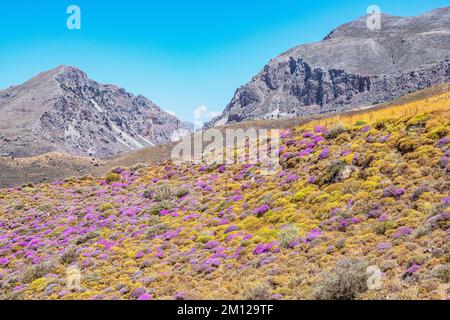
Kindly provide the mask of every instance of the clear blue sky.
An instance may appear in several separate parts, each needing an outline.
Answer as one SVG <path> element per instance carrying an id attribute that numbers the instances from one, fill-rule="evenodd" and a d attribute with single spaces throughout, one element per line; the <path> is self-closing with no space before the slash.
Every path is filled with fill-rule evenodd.
<path id="1" fill-rule="evenodd" d="M 378 4 L 385 13 L 407 16 L 416 15 L 435 8 L 450 5 L 450 0 L 369 1 L 361 0 L 269 0 L 177 0 L 159 1 L 129 0 L 125 1 L 113 0 L 2 0 L 0 6 L 0 88 L 21 83 L 38 73 L 63 64 L 76 66 L 87 72 L 90 77 L 100 82 L 116 84 L 135 94 L 144 94 L 164 109 L 174 111 L 181 119 L 193 121 L 193 110 L 202 105 L 213 111 L 222 111 L 237 88 L 250 80 L 271 58 L 296 45 L 320 40 L 332 29 L 343 23 L 364 15 L 369 4 Z M 82 11 L 82 31 L 71 31 L 66 28 L 66 8 L 73 4 L 79 5 Z"/>

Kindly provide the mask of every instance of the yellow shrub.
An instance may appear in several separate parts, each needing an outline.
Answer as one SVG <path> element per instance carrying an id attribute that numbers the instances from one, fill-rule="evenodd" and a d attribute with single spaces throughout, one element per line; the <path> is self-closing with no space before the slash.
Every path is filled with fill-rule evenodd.
<path id="1" fill-rule="evenodd" d="M 445 137 L 450 131 L 450 129 L 446 127 L 439 127 L 435 129 L 428 133 L 427 137 L 431 139 L 439 139 Z"/>
<path id="2" fill-rule="evenodd" d="M 102 204 L 99 209 L 100 211 L 104 212 L 108 210 L 114 209 L 114 206 L 113 205 L 109 203 L 104 203 L 106 204 Z"/>
<path id="3" fill-rule="evenodd" d="M 307 187 L 302 189 L 297 192 L 294 196 L 294 200 L 296 201 L 300 201 L 304 199 L 309 195 L 317 191 L 317 187 L 309 186 Z"/>
<path id="4" fill-rule="evenodd" d="M 212 236 L 206 235 L 201 235 L 197 237 L 197 242 L 204 243 L 206 243 L 212 240 L 213 238 Z"/>
<path id="5" fill-rule="evenodd" d="M 252 242 L 255 244 L 258 244 L 263 242 L 264 240 L 264 238 L 260 236 L 256 236 L 252 238 Z"/>
<path id="6" fill-rule="evenodd" d="M 350 163 L 351 165 L 355 156 L 355 154 L 353 153 L 351 153 L 341 158 L 346 162 L 346 163 L 350 165 Z"/>
<path id="7" fill-rule="evenodd" d="M 49 280 L 45 278 L 40 278 L 35 280 L 30 284 L 30 286 L 31 288 L 36 291 L 43 291 L 49 282 Z"/>

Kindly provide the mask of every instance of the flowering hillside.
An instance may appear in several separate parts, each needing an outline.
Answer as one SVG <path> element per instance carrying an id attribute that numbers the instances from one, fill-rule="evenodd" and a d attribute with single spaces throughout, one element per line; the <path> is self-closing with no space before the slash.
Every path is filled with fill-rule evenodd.
<path id="1" fill-rule="evenodd" d="M 273 175 L 262 175 L 258 165 L 200 166 L 171 164 L 117 168 L 103 178 L 88 176 L 0 191 L 0 299 L 351 299 L 444 299 L 448 297 L 449 264 L 450 167 L 450 100 L 447 96 L 352 116 L 326 120 L 283 131 L 280 152 L 282 170 Z M 66 287 L 68 266 L 77 266 L 81 274 L 80 288 L 70 290 Z M 382 271 L 377 288 L 370 288 L 370 269 Z"/>

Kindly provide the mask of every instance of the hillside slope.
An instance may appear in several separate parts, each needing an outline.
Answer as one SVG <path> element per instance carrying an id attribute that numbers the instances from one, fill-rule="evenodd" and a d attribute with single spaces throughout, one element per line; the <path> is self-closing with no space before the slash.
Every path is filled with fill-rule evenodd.
<path id="1" fill-rule="evenodd" d="M 450 151 L 450 96 L 441 94 L 433 98 L 360 114 L 318 120 L 283 132 L 283 144 L 280 150 L 283 170 L 272 176 L 262 175 L 257 165 L 210 166 L 174 165 L 170 163 L 125 169 L 117 168 L 103 178 L 86 177 L 27 187 L 0 190 L 0 299 L 184 299 L 188 298 L 265 299 L 448 299 L 448 271 L 450 195 L 449 163 Z M 66 267 L 75 265 L 82 271 L 81 290 L 67 291 L 66 286 Z M 381 288 L 368 291 L 366 266 L 374 266 L 382 271 Z"/>
<path id="2" fill-rule="evenodd" d="M 250 120 L 274 119 L 332 112 L 340 112 L 363 106 L 370 106 L 392 100 L 406 94 L 438 84 L 450 81 L 450 6 L 415 17 L 398 17 L 382 15 L 380 30 L 368 30 L 366 16 L 341 26 L 332 32 L 322 41 L 293 48 L 270 61 L 250 82 L 238 89 L 223 114 L 206 125 L 208 127 Z"/>
<path id="3" fill-rule="evenodd" d="M 20 158 L 0 157 L 0 188 L 15 187 L 31 183 L 35 184 L 64 179 L 74 176 L 82 176 L 88 174 L 100 177 L 116 166 L 130 167 L 140 163 L 160 164 L 170 160 L 173 143 L 163 145 L 148 147 L 109 158 L 100 160 L 93 158 L 79 157 L 58 153 L 53 153 L 27 158 Z M 231 124 L 220 127 L 221 131 L 228 128 L 237 129 L 260 128 L 273 128 L 284 129 L 298 126 L 322 119 L 323 122 L 330 123 L 344 117 L 352 117 L 357 118 L 361 115 L 388 109 L 394 106 L 402 106 L 406 104 L 414 105 L 413 113 L 429 109 L 431 105 L 444 103 L 450 95 L 450 84 L 442 84 L 409 94 L 393 101 L 374 107 L 369 111 L 363 108 L 341 113 L 335 113 L 284 119 L 257 121 L 249 121 Z M 404 116 L 403 112 L 397 116 Z"/>
<path id="4" fill-rule="evenodd" d="M 77 68 L 61 66 L 55 69 L 42 73 L 23 84 L 0 91 L 0 112 L 2 121 L 0 125 L 0 156 L 21 157 L 29 157 L 51 152 L 62 152 L 79 156 L 108 157 L 154 145 L 170 142 L 171 135 L 177 129 L 189 132 L 185 125 L 175 117 L 167 113 L 143 96 L 135 96 L 114 85 L 102 85 L 88 78 L 86 74 Z"/>

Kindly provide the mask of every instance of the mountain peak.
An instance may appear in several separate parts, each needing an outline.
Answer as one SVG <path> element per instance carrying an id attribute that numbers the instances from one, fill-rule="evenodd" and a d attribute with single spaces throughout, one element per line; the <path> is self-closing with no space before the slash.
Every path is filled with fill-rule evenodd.
<path id="1" fill-rule="evenodd" d="M 32 156 L 54 151 L 68 153 L 81 156 L 109 157 L 120 153 L 169 142 L 173 131 L 186 130 L 185 125 L 175 117 L 165 112 L 144 96 L 136 96 L 114 85 L 104 85 L 88 78 L 87 74 L 75 67 L 62 65 L 48 71 L 41 73 L 23 84 L 0 92 L 0 109 L 4 123 L 0 128 L 0 136 L 10 143 L 0 143 L 0 155 L 19 157 Z"/>

